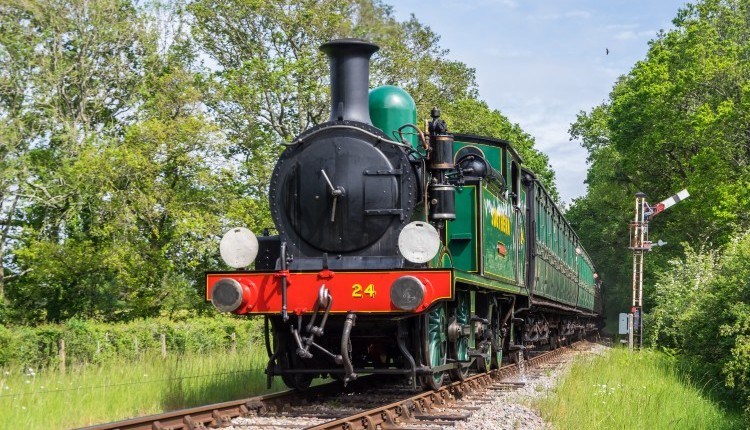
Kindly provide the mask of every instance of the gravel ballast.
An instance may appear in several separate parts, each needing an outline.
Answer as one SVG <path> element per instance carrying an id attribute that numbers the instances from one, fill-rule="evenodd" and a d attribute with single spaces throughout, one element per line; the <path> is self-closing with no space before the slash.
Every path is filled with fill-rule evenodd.
<path id="1" fill-rule="evenodd" d="M 538 414 L 527 406 L 535 400 L 546 396 L 556 384 L 569 370 L 572 363 L 576 357 L 582 354 L 601 353 L 606 347 L 599 344 L 587 343 L 581 346 L 576 347 L 576 353 L 565 354 L 548 363 L 532 369 L 527 370 L 525 375 L 514 376 L 509 382 L 526 383 L 523 387 L 510 391 L 498 391 L 490 392 L 485 400 L 492 399 L 491 403 L 480 404 L 481 409 L 475 411 L 467 421 L 457 423 L 451 428 L 465 430 L 473 429 L 512 430 L 541 430 L 550 428 Z"/>
<path id="2" fill-rule="evenodd" d="M 575 351 L 566 352 L 538 366 L 526 369 L 522 374 L 513 376 L 503 381 L 501 389 L 490 389 L 473 397 L 474 401 L 466 399 L 445 410 L 438 407 L 434 414 L 469 414 L 468 419 L 454 421 L 451 426 L 443 426 L 430 420 L 408 423 L 406 427 L 415 426 L 419 428 L 472 430 L 476 429 L 509 430 L 539 430 L 551 428 L 537 413 L 528 406 L 536 400 L 548 395 L 563 375 L 567 374 L 574 359 L 583 354 L 602 354 L 607 347 L 597 344 L 583 342 L 571 348 Z M 301 428 L 321 424 L 329 419 L 314 416 L 327 410 L 327 406 L 308 404 L 309 412 L 315 412 L 309 417 L 273 417 L 235 418 L 228 429 L 236 430 L 252 428 L 256 429 Z M 468 406 L 467 410 L 462 411 L 461 406 Z"/>

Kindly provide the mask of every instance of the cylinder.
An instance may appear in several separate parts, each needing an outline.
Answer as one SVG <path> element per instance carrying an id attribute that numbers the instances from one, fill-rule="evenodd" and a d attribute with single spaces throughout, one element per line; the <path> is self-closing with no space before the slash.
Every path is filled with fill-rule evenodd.
<path id="1" fill-rule="evenodd" d="M 371 125 L 368 102 L 369 80 L 369 64 L 370 58 L 380 47 L 364 40 L 347 38 L 334 40 L 321 45 L 320 49 L 328 55 L 330 68 L 331 106 L 330 121 L 344 120 L 355 121 Z"/>
<path id="2" fill-rule="evenodd" d="M 452 220 L 456 218 L 455 201 L 455 187 L 451 185 L 441 184 L 432 184 L 429 189 L 430 209 L 429 215 L 431 220 Z"/>
<path id="3" fill-rule="evenodd" d="M 453 153 L 453 144 L 454 140 L 452 135 L 432 135 L 430 138 L 430 143 L 432 150 L 430 157 L 430 168 L 436 170 L 448 170 L 454 168 Z"/>

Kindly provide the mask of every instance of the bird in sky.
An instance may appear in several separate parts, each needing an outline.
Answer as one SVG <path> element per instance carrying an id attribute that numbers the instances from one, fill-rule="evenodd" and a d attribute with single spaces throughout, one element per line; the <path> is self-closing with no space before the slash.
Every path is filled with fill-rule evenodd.
<path id="1" fill-rule="evenodd" d="M 605 48 L 606 55 L 610 54 L 609 53 L 609 49 L 607 48 Z"/>

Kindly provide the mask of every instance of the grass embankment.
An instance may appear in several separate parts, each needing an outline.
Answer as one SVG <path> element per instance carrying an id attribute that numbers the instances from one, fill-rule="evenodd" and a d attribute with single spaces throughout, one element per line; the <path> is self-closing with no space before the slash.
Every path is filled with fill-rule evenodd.
<path id="1" fill-rule="evenodd" d="M 160 356 L 144 357 L 139 360 L 115 360 L 102 365 L 75 366 L 63 375 L 56 368 L 37 371 L 13 369 L 0 369 L 0 427 L 21 429 L 77 427 L 209 403 L 231 400 L 265 392 L 266 380 L 262 370 L 267 362 L 266 350 L 261 345 L 248 353 L 235 353 L 219 352 L 208 355 L 193 353 L 170 356 L 163 360 Z M 273 390 L 282 388 L 277 381 Z"/>
<path id="2" fill-rule="evenodd" d="M 680 373 L 675 359 L 663 353 L 650 350 L 632 353 L 624 349 L 617 348 L 608 351 L 602 356 L 587 356 L 574 363 L 570 372 L 549 396 L 539 402 L 538 406 L 544 419 L 558 429 L 738 429 L 747 428 L 739 416 L 726 411 L 706 397 Z"/>

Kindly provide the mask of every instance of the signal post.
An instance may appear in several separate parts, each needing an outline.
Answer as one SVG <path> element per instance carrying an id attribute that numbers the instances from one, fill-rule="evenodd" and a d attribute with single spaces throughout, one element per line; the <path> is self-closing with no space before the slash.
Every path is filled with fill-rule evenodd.
<path id="1" fill-rule="evenodd" d="M 640 192 L 635 194 L 635 215 L 634 220 L 630 222 L 630 242 L 629 249 L 633 250 L 632 304 L 631 315 L 628 322 L 629 330 L 628 342 L 630 350 L 642 347 L 643 333 L 643 273 L 645 253 L 649 252 L 653 246 L 661 246 L 667 243 L 660 240 L 657 244 L 652 244 L 648 237 L 648 224 L 655 216 L 679 202 L 689 197 L 689 192 L 685 189 L 654 206 L 649 205 L 646 200 L 646 194 Z"/>

